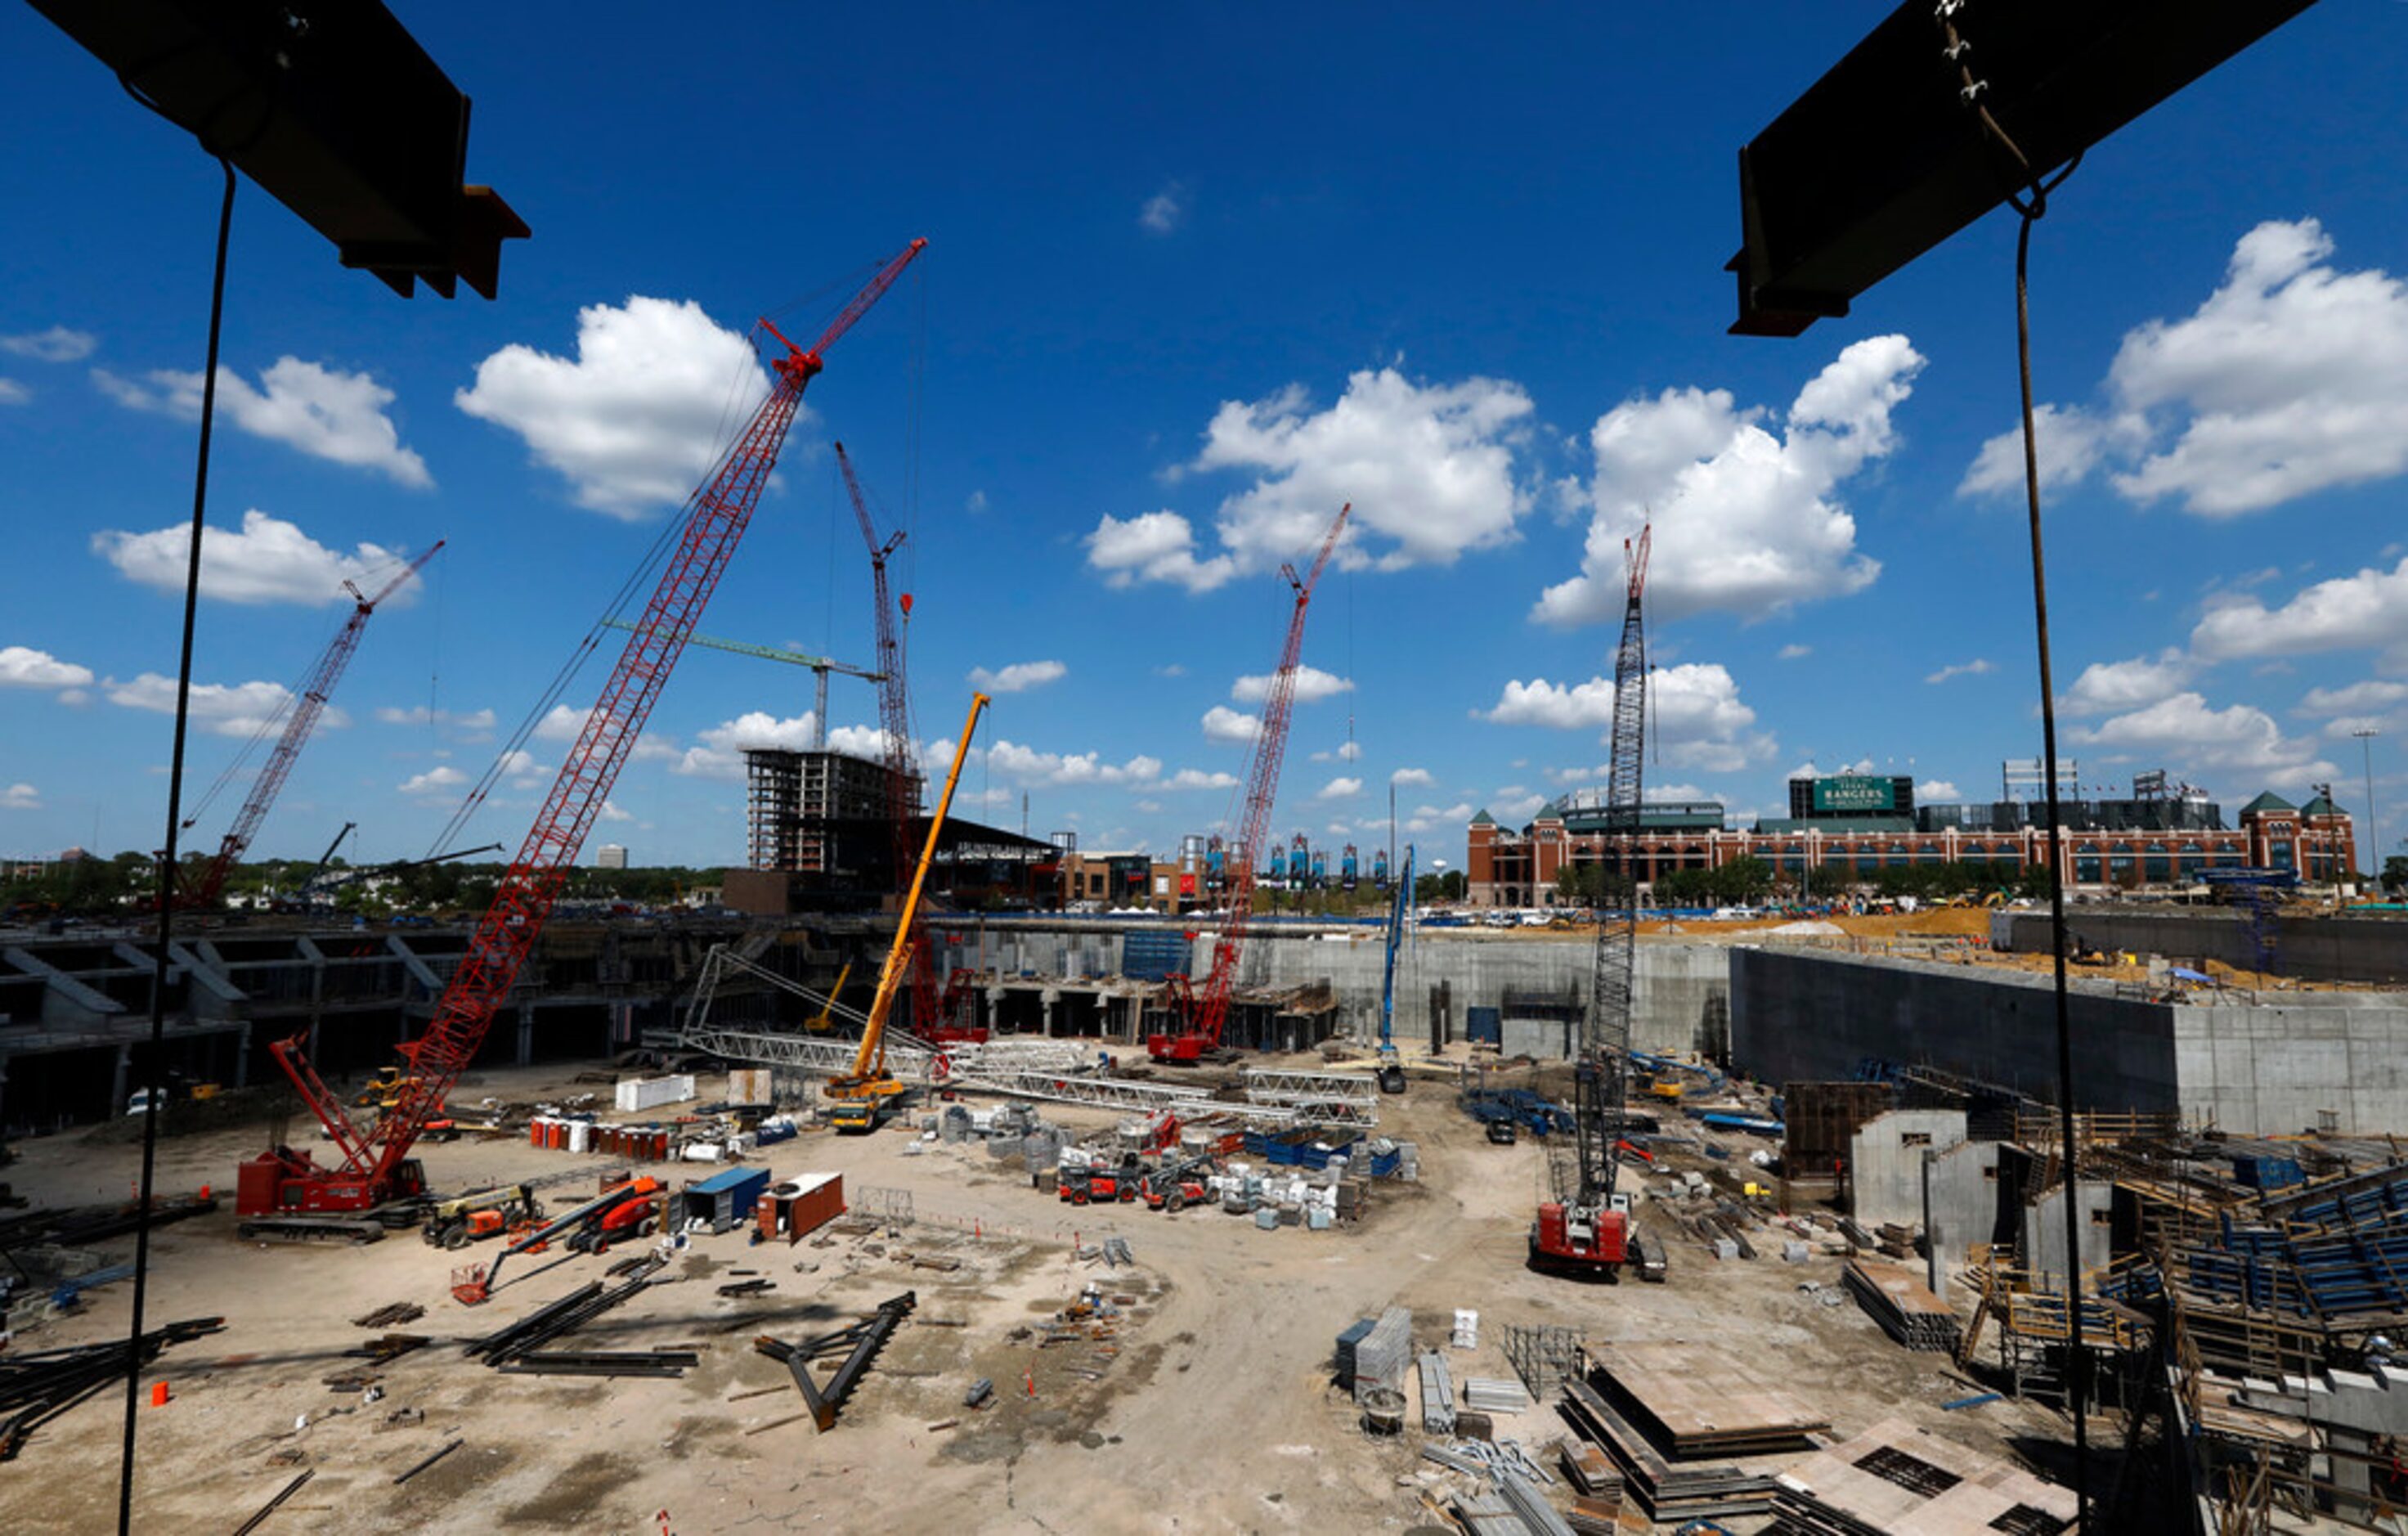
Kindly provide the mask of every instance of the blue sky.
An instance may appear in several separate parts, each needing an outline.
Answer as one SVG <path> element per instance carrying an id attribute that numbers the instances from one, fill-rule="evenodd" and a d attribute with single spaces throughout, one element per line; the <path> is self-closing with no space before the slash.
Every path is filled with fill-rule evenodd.
<path id="1" fill-rule="evenodd" d="M 909 15 L 752 4 L 698 8 L 395 7 L 476 105 L 468 174 L 501 190 L 536 231 L 505 251 L 500 302 L 397 299 L 249 186 L 236 215 L 197 679 L 208 687 L 192 782 L 204 789 L 343 619 L 340 580 L 449 538 L 424 581 L 383 610 L 254 853 L 309 857 L 349 819 L 364 858 L 423 853 L 690 486 L 752 371 L 733 337 L 784 306 L 925 235 L 916 273 L 836 350 L 705 628 L 869 662 L 868 570 L 825 444 L 840 438 L 910 542 L 901 557 L 919 734 L 949 743 L 977 673 L 1003 682 L 965 787 L 997 822 L 1156 851 L 1225 824 L 1245 760 L 1246 684 L 1275 663 L 1287 599 L 1276 574 L 1351 496 L 1357 524 L 1316 600 L 1276 826 L 1329 843 L 1385 841 L 1389 788 L 1423 856 L 1458 862 L 1471 809 L 1512 822 L 1601 768 L 1620 538 L 1649 509 L 1656 524 L 1656 787 L 1775 814 L 1800 763 L 1914 773 L 1928 798 L 1991 797 L 2000 759 L 2039 753 L 2021 499 L 1990 442 L 2013 425 L 2012 222 L 1990 218 L 1796 341 L 1730 338 L 1735 151 L 1888 7 L 1541 7 L 1481 26 L 1440 7 L 1201 13 L 1124 7 L 934 7 Z M 2396 509 L 2408 447 L 2408 225 L 2398 194 L 2402 7 L 2320 6 L 2092 153 L 2036 237 L 2037 370 L 2050 416 L 2052 583 L 2066 749 L 2097 784 L 2160 766 L 2236 803 L 2325 777 L 2360 806 L 2359 725 L 2372 725 L 2384 836 L 2408 722 L 2408 576 Z M 213 167 L 28 7 L 0 8 L 7 237 L 0 239 L 0 484 L 15 574 L 0 613 L 0 854 L 157 846 L 180 568 L 217 181 Z M 736 862 L 744 849 L 738 747 L 803 735 L 808 672 L 691 651 L 598 832 L 645 862 Z M 560 749 L 541 733 L 469 829 L 515 847 Z M 839 678 L 830 713 L 840 741 L 870 740 L 876 700 Z M 238 787 L 192 834 L 213 845 Z"/>

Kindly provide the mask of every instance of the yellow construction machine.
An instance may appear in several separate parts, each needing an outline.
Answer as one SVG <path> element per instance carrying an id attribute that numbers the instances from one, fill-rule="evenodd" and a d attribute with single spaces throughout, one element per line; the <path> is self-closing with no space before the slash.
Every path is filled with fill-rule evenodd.
<path id="1" fill-rule="evenodd" d="M 806 1029 L 814 1033 L 826 1033 L 832 1026 L 831 1011 L 840 998 L 849 977 L 853 962 L 848 958 L 840 969 L 839 976 L 817 1014 L 804 1022 Z"/>
<path id="2" fill-rule="evenodd" d="M 851 1072 L 830 1079 L 822 1090 L 831 1104 L 830 1123 L 838 1132 L 867 1132 L 876 1128 L 889 1105 L 908 1090 L 886 1068 L 883 1034 L 891 1008 L 910 964 L 910 940 L 912 923 L 977 723 L 990 699 L 975 692 L 939 805 L 929 821 L 926 837 L 905 902 L 897 914 L 895 932 Z"/>

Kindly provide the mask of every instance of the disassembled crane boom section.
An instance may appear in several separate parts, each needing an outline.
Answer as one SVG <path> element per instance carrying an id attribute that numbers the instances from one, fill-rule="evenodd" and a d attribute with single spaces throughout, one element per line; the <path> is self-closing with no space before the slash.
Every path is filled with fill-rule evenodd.
<path id="1" fill-rule="evenodd" d="M 323 714 L 327 702 L 358 648 L 365 626 L 377 607 L 411 578 L 445 546 L 440 539 L 370 596 L 348 580 L 343 584 L 355 599 L 354 610 L 326 648 L 296 693 L 285 726 L 213 858 L 177 897 L 179 906 L 204 907 L 216 903 L 232 868 L 249 847 Z"/>
<path id="2" fill-rule="evenodd" d="M 912 961 L 913 919 L 920 907 L 925 882 L 970 743 L 989 696 L 975 692 L 939 805 L 932 816 L 896 929 L 851 1071 L 827 1081 L 823 1091 L 829 1099 L 857 1107 L 851 1117 L 839 1117 L 838 1129 L 873 1128 L 878 1108 L 906 1091 L 907 1085 L 886 1070 L 885 1032 L 895 998 Z M 867 1106 L 866 1124 L 860 1106 Z"/>
<path id="3" fill-rule="evenodd" d="M 1591 1002 L 1576 1063 L 1575 1158 L 1554 1200 L 1541 1204 L 1529 1236 L 1529 1262 L 1533 1269 L 1582 1278 L 1613 1278 L 1629 1254 L 1628 1213 L 1614 1198 L 1626 1116 L 1625 1098 L 1630 1040 L 1637 897 L 1634 842 L 1641 818 L 1646 680 L 1642 599 L 1651 532 L 1643 528 L 1635 543 L 1626 545 L 1629 565 L 1625 622 L 1615 661 L 1615 685 L 1604 821 L 1603 894 L 1599 899 Z"/>
<path id="4" fill-rule="evenodd" d="M 925 247 L 916 240 L 883 265 L 808 351 L 795 346 L 765 318 L 760 328 L 786 346 L 786 355 L 771 359 L 771 392 L 689 504 L 679 541 L 638 623 L 453 973 L 425 1032 L 400 1049 L 416 1082 L 374 1126 L 360 1127 L 306 1059 L 304 1035 L 274 1043 L 270 1050 L 340 1151 L 340 1163 L 322 1167 L 304 1150 L 277 1146 L 241 1167 L 237 1205 L 242 1213 L 364 1211 L 424 1194 L 423 1177 L 409 1152 L 481 1046 L 494 1015 L 506 1001 L 611 789 L 746 527 L 812 378 L 823 370 L 823 352 L 850 330 Z"/>
<path id="5" fill-rule="evenodd" d="M 1255 739 L 1240 834 L 1228 857 L 1227 912 L 1217 936 L 1211 969 L 1198 997 L 1181 985 L 1172 988 L 1181 1023 L 1176 1032 L 1149 1036 L 1148 1052 L 1157 1063 L 1193 1064 L 1220 1043 L 1254 899 L 1254 872 L 1270 820 L 1294 702 L 1304 625 L 1312 594 L 1330 560 L 1351 512 L 1351 503 L 1341 506 L 1308 573 L 1299 579 L 1293 566 L 1283 566 L 1281 572 L 1293 588 L 1293 609 L 1280 665 L 1273 677 Z"/>

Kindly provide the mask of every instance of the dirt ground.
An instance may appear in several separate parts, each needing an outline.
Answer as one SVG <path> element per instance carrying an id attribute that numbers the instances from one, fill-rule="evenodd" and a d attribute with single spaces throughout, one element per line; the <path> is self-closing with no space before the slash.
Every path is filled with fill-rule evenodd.
<path id="1" fill-rule="evenodd" d="M 1481 1349 L 1448 1352 L 1453 1376 L 1506 1376 L 1504 1324 L 1570 1324 L 1596 1340 L 1680 1340 L 1741 1357 L 1825 1411 L 1843 1436 L 1894 1413 L 1996 1455 L 2008 1436 L 2063 1437 L 2053 1414 L 2010 1402 L 1944 1413 L 1968 1388 L 1934 1357 L 1898 1350 L 1853 1306 L 1823 1306 L 1799 1284 L 1839 1285 L 1839 1260 L 1718 1262 L 1690 1240 L 1672 1242 L 1670 1284 L 1584 1286 L 1527 1272 L 1524 1236 L 1543 1173 L 1540 1147 L 1490 1145 L 1441 1081 L 1420 1077 L 1404 1100 L 1383 1102 L 1383 1130 L 1421 1143 L 1422 1183 L 1381 1184 L 1367 1219 L 1339 1231 L 1269 1230 L 1216 1211 L 1074 1208 L 1038 1194 L 1017 1164 L 890 1130 L 864 1139 L 809 1134 L 759 1157 L 779 1174 L 838 1170 L 857 1212 L 870 1187 L 910 1190 L 916 1220 L 907 1228 L 795 1246 L 749 1244 L 742 1233 L 695 1240 L 652 1289 L 589 1327 L 566 1348 L 696 1347 L 704 1363 L 679 1381 L 500 1374 L 465 1357 L 456 1343 L 530 1313 L 633 1252 L 516 1259 L 489 1304 L 466 1309 L 448 1291 L 454 1255 L 404 1234 L 360 1248 L 244 1243 L 229 1208 L 157 1233 L 149 1320 L 223 1315 L 224 1332 L 170 1350 L 154 1371 L 172 1400 L 142 1408 L 136 1528 L 146 1532 L 230 1531 L 305 1469 L 316 1474 L 260 1530 L 680 1532 L 847 1529 L 1020 1533 L 1400 1531 L 1432 1523 L 1420 1499 L 1442 1478 L 1415 1456 L 1421 1436 L 1369 1440 L 1330 1376 L 1334 1336 L 1390 1304 L 1412 1308 L 1419 1347 L 1442 1347 L 1455 1308 L 1481 1311 Z M 113 1530 L 121 1397 L 111 1393 L 52 1421 L 0 1473 L 0 1529 Z M 831 1431 L 816 1434 L 782 1366 L 752 1349 L 758 1334 L 797 1338 L 841 1327 L 907 1288 L 919 1303 Z M 139 1148 L 70 1134 L 24 1143 L 9 1176 L 19 1192 L 58 1205 L 124 1199 Z M 605 1161 L 505 1141 L 426 1147 L 430 1177 L 443 1189 L 604 1167 Z M 380 1401 L 323 1385 L 374 1333 L 347 1319 L 404 1300 L 428 1309 L 407 1330 L 438 1342 L 380 1368 Z M 158 1187 L 226 1189 L 259 1133 L 217 1132 L 161 1141 Z M 87 1310 L 20 1337 L 20 1351 L 121 1337 L 132 1293 L 123 1282 L 93 1291 Z M 1046 1321 L 1093 1283 L 1120 1314 L 1102 1333 L 1044 1349 L 1012 1331 Z M 568 1068 L 490 1074 L 460 1095 L 530 1099 L 566 1088 Z M 1563 1431 L 1543 1408 L 1498 1424 L 1535 1453 Z M 1134 1268 L 1077 1262 L 1072 1244 L 1125 1236 Z M 740 1269 L 775 1280 L 767 1296 L 733 1300 L 715 1294 Z M 400 1487 L 394 1476 L 455 1438 L 462 1447 Z M 997 1392 L 983 1414 L 962 1409 L 964 1389 L 984 1376 Z"/>

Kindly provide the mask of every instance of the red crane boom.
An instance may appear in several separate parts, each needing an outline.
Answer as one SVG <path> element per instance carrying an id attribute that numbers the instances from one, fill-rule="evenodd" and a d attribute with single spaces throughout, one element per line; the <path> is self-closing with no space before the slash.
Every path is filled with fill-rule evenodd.
<path id="1" fill-rule="evenodd" d="M 178 894 L 179 906 L 202 907 L 215 904 L 232 868 L 248 848 L 285 782 L 302 749 L 319 724 L 330 696 L 357 650 L 366 624 L 378 605 L 418 572 L 445 544 L 440 539 L 372 596 L 364 595 L 351 581 L 342 583 L 355 600 L 354 610 L 322 653 L 301 686 L 283 730 L 212 860 Z"/>
<path id="2" fill-rule="evenodd" d="M 882 541 L 853 463 L 842 443 L 834 444 L 842 477 L 871 561 L 882 747 L 897 894 L 910 886 L 914 862 L 910 821 L 917 807 L 914 786 L 919 782 L 900 623 L 909 619 L 909 595 L 898 605 L 889 587 L 888 559 L 908 537 L 899 527 Z M 947 1037 L 940 1021 L 931 950 L 922 907 L 909 903 L 910 1028 L 942 1042 Z"/>
<path id="3" fill-rule="evenodd" d="M 1291 719 L 1305 622 L 1312 594 L 1331 557 L 1351 511 L 1351 502 L 1341 507 L 1307 574 L 1299 578 L 1292 565 L 1283 565 L 1282 573 L 1293 589 L 1293 608 L 1279 668 L 1272 678 L 1254 745 L 1240 838 L 1228 855 L 1228 912 L 1216 940 L 1211 967 L 1200 994 L 1185 999 L 1183 1026 L 1175 1033 L 1149 1036 L 1148 1054 L 1158 1062 L 1190 1064 L 1219 1044 L 1250 923 L 1254 893 L 1254 870 L 1268 827 Z"/>
<path id="4" fill-rule="evenodd" d="M 796 347 L 765 320 L 761 328 L 786 346 L 787 355 L 773 360 L 771 391 L 745 430 L 689 503 L 680 539 L 638 623 L 440 998 L 426 1031 L 401 1048 L 410 1072 L 394 1105 L 375 1125 L 362 1129 L 309 1065 L 299 1035 L 270 1049 L 342 1154 L 340 1165 L 322 1168 L 305 1152 L 278 1146 L 242 1167 L 237 1209 L 246 1215 L 298 1211 L 357 1212 L 423 1194 L 424 1177 L 408 1153 L 480 1048 L 494 1014 L 506 1000 L 603 805 L 741 536 L 826 347 L 849 330 L 925 246 L 917 239 L 883 266 L 808 352 Z"/>

